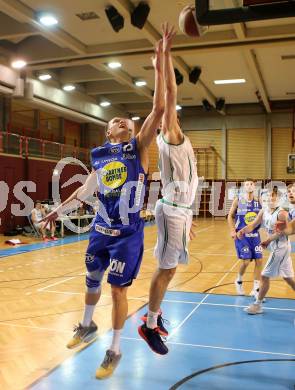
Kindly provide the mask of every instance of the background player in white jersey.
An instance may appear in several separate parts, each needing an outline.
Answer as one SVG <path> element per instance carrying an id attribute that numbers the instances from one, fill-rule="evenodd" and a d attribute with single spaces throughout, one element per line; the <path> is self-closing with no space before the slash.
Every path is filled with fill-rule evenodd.
<path id="1" fill-rule="evenodd" d="M 153 351 L 163 355 L 167 353 L 168 349 L 159 335 L 167 335 L 167 332 L 163 326 L 160 311 L 160 306 L 168 286 L 174 275 L 178 264 L 188 262 L 188 252 L 187 248 L 192 224 L 192 213 L 191 206 L 195 197 L 198 181 L 194 152 L 188 138 L 183 133 L 179 125 L 176 112 L 177 94 L 177 89 L 171 53 L 170 49 L 175 32 L 167 23 L 163 26 L 164 83 L 165 97 L 165 105 L 161 133 L 156 137 L 159 150 L 159 165 L 161 177 L 163 198 L 156 205 L 156 222 L 158 230 L 157 243 L 155 249 L 155 256 L 158 261 L 159 267 L 153 276 L 150 289 L 148 314 L 142 318 L 145 323 L 138 328 L 139 334 L 148 344 Z"/>
<path id="2" fill-rule="evenodd" d="M 287 193 L 289 204 L 289 210 L 288 217 L 289 223 L 285 222 L 278 222 L 276 225 L 276 231 L 279 232 L 283 232 L 288 235 L 290 235 L 295 234 L 295 183 L 293 183 L 287 186 Z"/>
<path id="3" fill-rule="evenodd" d="M 235 284 L 238 295 L 245 295 L 243 284 L 243 277 L 249 264 L 253 260 L 255 261 L 254 276 L 254 281 L 253 288 L 250 295 L 255 297 L 258 295 L 262 265 L 262 250 L 258 226 L 250 233 L 245 234 L 245 237 L 241 240 L 237 240 L 237 233 L 243 228 L 254 221 L 261 209 L 261 205 L 258 198 L 255 198 L 255 182 L 251 179 L 247 178 L 244 183 L 243 188 L 243 193 L 233 201 L 228 217 L 228 224 L 230 228 L 230 232 L 231 236 L 234 240 L 238 258 L 241 260 L 240 266 Z"/>
<path id="4" fill-rule="evenodd" d="M 262 272 L 261 279 L 261 284 L 258 296 L 255 302 L 244 310 L 249 314 L 259 314 L 263 313 L 262 304 L 263 299 L 268 291 L 270 286 L 270 278 L 274 278 L 280 276 L 295 290 L 295 285 L 294 274 L 291 256 L 291 246 L 287 235 L 276 233 L 275 228 L 278 221 L 285 222 L 288 220 L 288 213 L 279 206 L 280 199 L 279 195 L 273 192 L 267 192 L 263 198 L 263 208 L 257 217 L 254 222 L 245 227 L 238 232 L 238 238 L 242 238 L 244 234 L 251 232 L 258 226 L 263 224 L 268 233 L 268 238 L 260 244 L 265 248 L 268 247 L 271 253 L 267 262 Z"/>

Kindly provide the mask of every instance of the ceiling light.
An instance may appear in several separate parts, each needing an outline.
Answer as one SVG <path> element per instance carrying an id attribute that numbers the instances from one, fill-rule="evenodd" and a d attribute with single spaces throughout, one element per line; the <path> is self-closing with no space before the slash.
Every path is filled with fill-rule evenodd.
<path id="1" fill-rule="evenodd" d="M 179 105 L 176 105 L 176 111 L 178 111 L 182 109 L 183 108 Z"/>
<path id="2" fill-rule="evenodd" d="M 101 107 L 107 107 L 111 105 L 112 104 L 108 101 L 102 101 L 100 104 Z"/>
<path id="3" fill-rule="evenodd" d="M 46 81 L 52 78 L 53 77 L 49 74 L 42 74 L 38 76 L 39 80 L 44 81 Z"/>
<path id="4" fill-rule="evenodd" d="M 51 26 L 58 24 L 58 21 L 55 16 L 54 16 L 50 14 L 43 14 L 39 16 L 39 22 L 43 25 L 48 27 Z"/>
<path id="5" fill-rule="evenodd" d="M 143 80 L 137 80 L 136 82 L 135 80 L 135 85 L 139 87 L 141 87 L 147 85 L 147 82 Z"/>
<path id="6" fill-rule="evenodd" d="M 244 79 L 228 79 L 224 80 L 216 80 L 215 79 L 214 84 L 218 85 L 227 84 L 235 84 L 244 83 L 247 81 Z"/>
<path id="7" fill-rule="evenodd" d="M 16 60 L 11 63 L 12 68 L 16 69 L 20 69 L 26 66 L 28 64 L 23 60 Z"/>
<path id="8" fill-rule="evenodd" d="M 69 91 L 67 92 L 75 90 L 76 88 L 74 85 L 70 84 L 66 85 L 64 85 L 63 88 L 64 91 Z"/>
<path id="9" fill-rule="evenodd" d="M 122 66 L 120 62 L 110 62 L 109 64 L 108 62 L 108 67 L 111 69 L 117 69 L 121 67 Z"/>
<path id="10" fill-rule="evenodd" d="M 130 119 L 132 119 L 132 121 L 136 121 L 140 120 L 140 117 L 138 116 L 134 116 Z"/>

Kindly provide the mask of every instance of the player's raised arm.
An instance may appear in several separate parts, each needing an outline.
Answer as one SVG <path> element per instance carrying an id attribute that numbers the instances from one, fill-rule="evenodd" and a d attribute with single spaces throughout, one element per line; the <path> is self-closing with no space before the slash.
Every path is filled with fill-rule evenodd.
<path id="1" fill-rule="evenodd" d="M 176 34 L 173 27 L 169 27 L 168 23 L 166 23 L 162 26 L 163 30 L 163 43 L 164 65 L 165 96 L 165 111 L 164 113 L 162 130 L 164 134 L 170 131 L 180 129 L 177 122 L 176 103 L 177 105 L 177 87 L 171 52 L 172 41 Z"/>
<path id="2" fill-rule="evenodd" d="M 41 221 L 44 221 L 46 224 L 51 223 L 57 219 L 60 214 L 68 212 L 76 208 L 82 202 L 86 200 L 89 196 L 93 195 L 98 188 L 97 173 L 93 170 L 87 178 L 84 184 L 75 191 L 63 202 L 55 209 L 43 218 Z"/>
<path id="3" fill-rule="evenodd" d="M 263 210 L 260 210 L 260 211 L 254 221 L 243 228 L 237 233 L 238 238 L 241 239 L 245 234 L 250 233 L 258 226 L 262 223 L 263 214 Z"/>
<path id="4" fill-rule="evenodd" d="M 137 141 L 139 148 L 148 148 L 156 134 L 157 130 L 159 127 L 164 111 L 164 91 L 163 68 L 163 44 L 161 39 L 156 45 L 154 57 L 152 59 L 153 66 L 155 70 L 155 89 L 153 99 L 153 107 L 151 112 L 146 119 L 143 124 L 140 131 L 137 136 Z"/>

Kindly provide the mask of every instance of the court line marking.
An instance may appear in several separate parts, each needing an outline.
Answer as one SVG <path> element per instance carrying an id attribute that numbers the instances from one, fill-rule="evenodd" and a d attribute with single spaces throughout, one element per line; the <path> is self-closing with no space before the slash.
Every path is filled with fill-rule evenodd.
<path id="1" fill-rule="evenodd" d="M 198 301 L 189 301 L 177 300 L 169 299 L 165 299 L 161 302 L 176 303 L 195 305 L 201 305 L 216 306 L 229 307 L 244 308 L 250 306 L 248 305 L 229 304 L 221 303 L 214 303 Z M 42 291 L 45 293 L 63 294 L 66 295 L 82 295 L 86 294 L 83 292 L 78 292 L 50 290 Z M 288 311 L 295 312 L 295 309 L 274 307 L 263 306 L 263 309 L 268 310 Z M 148 298 L 140 297 L 128 297 L 128 300 L 135 300 L 142 301 L 148 303 Z M 101 297 L 106 298 L 111 298 L 112 296 L 108 294 L 101 294 Z M 276 298 L 279 299 L 285 299 L 283 298 Z M 198 294 L 197 291 L 196 294 Z M 253 301 L 254 303 L 254 298 Z"/>
<path id="2" fill-rule="evenodd" d="M 291 354 L 287 353 L 279 352 L 264 351 L 247 349 L 238 348 L 224 347 L 209 345 L 186 343 L 174 342 L 168 341 L 167 344 L 184 346 L 188 346 L 197 348 L 201 348 L 216 349 L 233 351 L 242 352 L 246 352 L 262 354 L 275 355 L 288 356 L 292 356 L 294 358 L 295 354 Z M 121 339 L 144 342 L 144 340 L 142 339 L 124 336 L 121 336 Z"/>
<path id="3" fill-rule="evenodd" d="M 0 325 L 5 326 L 19 327 L 26 328 L 34 329 L 39 330 L 44 330 L 56 332 L 65 333 L 72 333 L 73 331 L 73 330 L 51 329 L 53 328 L 42 327 L 30 325 L 26 325 L 10 323 L 10 322 L 1 321 L 0 324 Z"/>
<path id="4" fill-rule="evenodd" d="M 58 285 L 62 283 L 73 279 L 77 277 L 78 276 L 72 276 L 74 277 L 70 277 L 54 283 L 44 287 L 37 289 L 38 292 L 41 292 L 47 289 L 48 288 Z"/>
<path id="5" fill-rule="evenodd" d="M 58 285 L 73 279 L 76 278 L 77 278 L 77 276 L 73 276 L 57 282 L 41 288 L 37 289 L 37 292 L 43 292 L 48 288 Z M 155 247 L 150 247 L 152 248 L 148 248 L 143 251 L 146 252 L 151 250 Z M 80 274 L 80 276 L 82 275 L 84 274 Z"/>
<path id="6" fill-rule="evenodd" d="M 211 294 L 207 294 L 201 301 L 184 319 L 176 328 L 174 328 L 167 338 L 168 339 L 170 339 L 184 324 L 194 313 L 208 297 Z M 229 271 L 223 275 L 221 279 L 217 282 L 216 286 L 211 290 L 211 292 L 221 284 L 223 280 L 227 277 L 239 262 L 239 260 L 237 260 L 233 265 Z"/>

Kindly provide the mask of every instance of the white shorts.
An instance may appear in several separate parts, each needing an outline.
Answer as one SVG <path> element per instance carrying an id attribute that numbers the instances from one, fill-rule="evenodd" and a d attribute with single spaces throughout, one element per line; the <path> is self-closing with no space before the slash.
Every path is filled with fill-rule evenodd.
<path id="1" fill-rule="evenodd" d="M 189 262 L 187 245 L 189 240 L 189 234 L 192 222 L 192 210 L 188 208 L 168 205 L 159 200 L 156 204 L 155 217 L 158 233 L 156 246 L 154 251 L 154 255 L 158 260 L 160 269 L 170 269 L 174 268 L 179 264 L 185 264 Z"/>
<path id="2" fill-rule="evenodd" d="M 286 244 L 276 248 L 274 251 L 272 251 L 264 268 L 262 272 L 262 275 L 267 277 L 272 278 L 280 276 L 284 278 L 290 278 L 294 277 L 294 273 L 291 255 L 291 243 L 286 243 Z"/>

